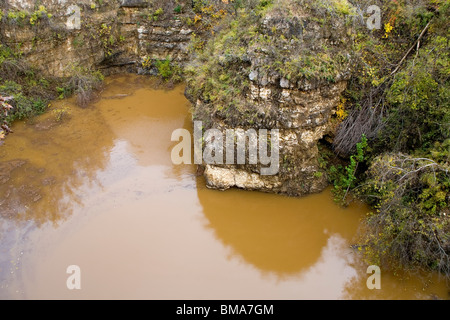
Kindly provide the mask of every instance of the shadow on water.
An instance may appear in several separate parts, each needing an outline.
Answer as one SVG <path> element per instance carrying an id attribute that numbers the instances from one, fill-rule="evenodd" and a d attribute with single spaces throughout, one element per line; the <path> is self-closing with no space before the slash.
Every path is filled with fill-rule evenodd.
<path id="1" fill-rule="evenodd" d="M 232 248 L 233 256 L 238 257 L 251 264 L 264 272 L 274 273 L 281 277 L 296 274 L 307 269 L 312 266 L 319 260 L 322 251 L 333 236 L 337 235 L 345 239 L 351 239 L 355 233 L 358 226 L 359 219 L 366 210 L 364 206 L 345 209 L 340 208 L 334 204 L 328 192 L 299 199 L 255 192 L 249 192 L 244 195 L 241 190 L 231 190 L 217 195 L 217 191 L 206 190 L 202 179 L 198 179 L 198 196 L 205 216 L 209 222 L 208 227 L 214 230 L 215 235 L 225 245 Z"/>

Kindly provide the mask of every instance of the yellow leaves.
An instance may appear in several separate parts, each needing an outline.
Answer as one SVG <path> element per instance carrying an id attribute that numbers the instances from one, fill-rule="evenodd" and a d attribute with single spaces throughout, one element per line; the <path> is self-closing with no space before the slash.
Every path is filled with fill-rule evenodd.
<path id="1" fill-rule="evenodd" d="M 347 100 L 345 98 L 341 98 L 341 100 L 337 108 L 336 113 L 337 118 L 342 121 L 343 120 L 349 115 L 345 109 L 345 104 Z"/>
<path id="2" fill-rule="evenodd" d="M 390 23 L 389 21 L 388 23 L 387 23 L 384 25 L 385 29 L 385 33 L 384 38 L 388 38 L 389 35 L 393 29 L 393 27 Z"/>
<path id="3" fill-rule="evenodd" d="M 53 113 L 55 116 L 56 121 L 60 122 L 59 121 L 63 120 L 64 117 L 70 116 L 71 111 L 70 107 L 66 106 L 62 106 L 62 107 L 54 109 L 53 112 Z"/>
<path id="4" fill-rule="evenodd" d="M 366 77 L 374 87 L 376 87 L 382 84 L 386 79 L 385 77 L 380 78 L 378 74 L 379 74 L 379 71 L 377 67 L 369 65 L 371 64 L 369 63 L 364 60 L 363 60 L 366 64 L 363 70 L 362 71 L 362 75 Z"/>
<path id="5" fill-rule="evenodd" d="M 379 78 L 375 79 L 372 81 L 372 85 L 375 87 L 377 87 L 383 83 L 385 79 L 386 78 L 377 79 Z"/>
<path id="6" fill-rule="evenodd" d="M 100 35 L 109 35 L 111 32 L 112 27 L 107 25 L 104 22 L 101 26 L 100 30 L 99 31 Z"/>
<path id="7" fill-rule="evenodd" d="M 202 16 L 198 14 L 196 14 L 194 18 L 194 23 L 198 23 L 197 22 L 202 20 Z"/>
<path id="8" fill-rule="evenodd" d="M 145 69 L 149 69 L 151 67 L 152 63 L 152 59 L 150 57 L 146 57 L 143 61 L 142 63 L 142 67 Z"/>
<path id="9" fill-rule="evenodd" d="M 220 9 L 220 10 L 212 14 L 212 18 L 216 19 L 220 19 L 226 16 L 227 15 L 227 11 L 226 11 L 222 9 Z"/>
<path id="10" fill-rule="evenodd" d="M 333 3 L 333 4 L 339 13 L 346 15 L 353 14 L 355 14 L 356 11 L 355 10 L 350 3 L 346 0 L 334 0 Z"/>
<path id="11" fill-rule="evenodd" d="M 193 33 L 191 37 L 191 40 L 190 47 L 192 50 L 200 52 L 201 51 L 204 49 L 205 42 L 200 38 L 202 37 L 198 37 L 196 33 Z M 210 31 L 214 32 L 213 30 Z"/>
<path id="12" fill-rule="evenodd" d="M 214 11 L 214 7 L 215 6 L 211 5 L 207 7 L 202 7 L 201 10 L 203 13 L 209 14 L 212 14 Z"/>
<path id="13" fill-rule="evenodd" d="M 5 137 L 5 132 L 2 130 L 0 130 L 0 140 L 3 140 Z"/>
<path id="14" fill-rule="evenodd" d="M 388 22 L 389 23 L 385 24 L 385 30 L 388 34 L 389 33 L 393 30 L 393 26 L 390 26 L 392 25 Z"/>

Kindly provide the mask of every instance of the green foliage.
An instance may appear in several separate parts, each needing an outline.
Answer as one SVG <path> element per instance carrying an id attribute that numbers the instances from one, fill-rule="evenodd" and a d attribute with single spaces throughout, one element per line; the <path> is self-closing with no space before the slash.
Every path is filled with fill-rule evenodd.
<path id="1" fill-rule="evenodd" d="M 102 24 L 101 24 L 100 28 L 97 32 L 98 37 L 100 40 L 102 44 L 105 56 L 105 57 L 109 57 L 112 55 L 114 47 L 115 41 L 114 34 L 113 36 L 112 26 L 104 23 Z"/>
<path id="2" fill-rule="evenodd" d="M 355 14 L 355 8 L 346 0 L 335 0 L 334 3 L 333 3 L 338 13 L 345 15 Z"/>
<path id="3" fill-rule="evenodd" d="M 201 117 L 203 121 L 209 122 L 213 116 L 223 119 L 229 124 L 247 126 L 254 124 L 257 116 L 247 99 L 251 89 L 250 73 L 258 72 L 258 79 L 279 79 L 284 78 L 295 84 L 306 79 L 314 79 L 325 83 L 337 81 L 348 67 L 350 62 L 346 49 L 345 41 L 341 41 L 336 46 L 328 47 L 325 42 L 308 46 L 299 36 L 304 22 L 300 17 L 298 3 L 265 1 L 236 1 L 236 12 L 225 17 L 215 29 L 219 31 L 206 43 L 197 37 L 192 35 L 191 51 L 195 59 L 186 67 L 188 95 L 194 100 L 199 99 L 205 104 L 194 110 L 194 117 Z M 279 23 L 278 19 L 267 19 L 267 17 L 288 15 L 287 26 Z M 325 11 L 329 19 L 333 21 L 332 11 Z M 301 2 L 314 6 L 314 1 L 305 1 Z M 250 59 L 259 63 L 251 65 Z M 201 9 L 202 14 L 211 10 Z M 307 23 L 318 24 L 312 20 Z M 294 17 L 291 12 L 297 12 Z"/>
<path id="4" fill-rule="evenodd" d="M 61 121 L 65 118 L 69 117 L 70 115 L 70 107 L 66 105 L 63 106 L 58 108 L 53 109 L 52 111 L 55 116 L 55 120 L 59 122 L 60 121 Z"/>
<path id="5" fill-rule="evenodd" d="M 317 171 L 319 172 L 315 172 L 314 175 L 315 178 L 321 178 L 323 176 L 323 172 Z"/>
<path id="6" fill-rule="evenodd" d="M 85 106 L 88 102 L 92 100 L 94 92 L 101 84 L 104 78 L 99 71 L 87 69 L 79 66 L 72 66 L 71 71 L 72 76 L 67 79 L 63 79 L 43 78 L 40 72 L 29 67 L 20 57 L 20 55 L 10 48 L 0 46 L 0 95 L 13 97 L 9 103 L 14 107 L 5 116 L 4 112 L 0 114 L 0 122 L 7 126 L 16 120 L 26 119 L 42 113 L 46 111 L 48 106 L 49 101 L 57 97 L 64 98 L 73 94 L 77 95 L 78 102 L 81 106 Z"/>
<path id="7" fill-rule="evenodd" d="M 268 8 L 273 4 L 273 0 L 260 0 L 258 4 L 256 8 L 258 9 L 256 10 L 260 12 Z"/>
<path id="8" fill-rule="evenodd" d="M 56 90 L 58 94 L 58 99 L 63 99 L 70 96 L 72 93 L 70 88 L 66 87 L 62 86 L 64 87 L 57 87 Z"/>
<path id="9" fill-rule="evenodd" d="M 188 88 L 188 95 L 205 101 L 205 108 L 197 108 L 193 117 L 201 117 L 206 124 L 213 114 L 218 114 L 228 121 L 235 123 L 242 122 L 251 122 L 255 114 L 246 105 L 242 93 L 249 89 L 250 83 L 248 76 L 248 66 L 245 62 L 246 48 L 254 37 L 256 29 L 260 16 L 246 7 L 237 16 L 225 18 L 220 26 L 223 30 L 210 41 L 206 43 L 194 34 L 191 41 L 191 52 L 198 57 L 186 69 Z"/>
<path id="10" fill-rule="evenodd" d="M 383 1 L 383 12 L 384 30 L 367 32 L 365 28 L 357 28 L 353 34 L 355 55 L 354 73 L 346 93 L 351 110 L 339 129 L 334 142 L 334 148 L 341 156 L 351 153 L 363 133 L 371 140 L 371 149 L 367 149 L 365 165 L 358 168 L 358 157 L 351 159 L 343 174 L 342 168 L 332 167 L 331 174 L 341 187 L 341 193 L 348 185 L 355 195 L 365 199 L 375 210 L 365 221 L 366 256 L 369 263 L 404 269 L 435 269 L 449 277 L 450 232 L 449 221 L 450 179 L 449 175 L 450 129 L 449 45 L 450 41 L 448 16 L 450 12 L 450 1 Z"/>
<path id="11" fill-rule="evenodd" d="M 35 25 L 39 20 L 45 17 L 47 18 L 51 18 L 52 16 L 52 15 L 48 13 L 46 8 L 45 7 L 41 5 L 42 6 L 39 6 L 38 10 L 37 10 L 32 13 L 31 13 L 29 21 L 31 25 Z"/>
<path id="12" fill-rule="evenodd" d="M 26 11 L 17 11 L 11 10 L 9 11 L 8 12 L 7 17 L 10 23 L 11 22 L 13 21 L 19 23 L 20 26 L 30 14 Z"/>
<path id="13" fill-rule="evenodd" d="M 9 11 L 8 14 L 8 19 L 15 20 L 19 17 L 18 16 L 17 12 L 13 11 Z"/>
<path id="14" fill-rule="evenodd" d="M 4 61 L 13 57 L 14 56 L 14 52 L 12 51 L 10 47 L 6 47 L 1 44 L 0 45 L 0 65 L 2 65 Z"/>
<path id="15" fill-rule="evenodd" d="M 375 209 L 366 222 L 368 232 L 365 236 L 365 241 L 368 246 L 366 256 L 370 263 L 381 263 L 395 268 L 410 269 L 433 269 L 439 271 L 450 278 L 450 222 L 449 217 L 450 179 L 448 162 L 442 163 L 429 158 L 415 157 L 399 154 L 388 153 L 377 157 L 373 162 L 368 172 L 368 179 L 360 189 L 360 194 L 370 202 Z M 448 147 L 444 152 L 447 161 L 450 155 Z"/>
<path id="16" fill-rule="evenodd" d="M 352 152 L 362 133 L 366 134 L 369 139 L 374 140 L 374 150 L 379 153 L 390 150 L 406 152 L 418 148 L 429 148 L 437 138 L 440 142 L 448 137 L 449 125 L 449 117 L 448 113 L 449 95 L 448 75 L 449 71 L 449 23 L 447 18 L 450 13 L 450 2 L 438 0 L 431 3 L 424 1 L 413 2 L 397 1 L 384 2 L 382 7 L 384 26 L 384 30 L 369 32 L 365 26 L 357 27 L 352 35 L 354 43 L 353 75 L 346 92 L 350 108 L 354 111 L 344 122 L 338 132 L 334 144 L 335 150 L 342 155 L 347 155 Z"/>
<path id="17" fill-rule="evenodd" d="M 154 59 L 147 57 L 142 63 L 142 67 L 147 70 L 156 69 L 158 75 L 163 79 L 172 83 L 180 82 L 183 78 L 183 70 L 178 64 L 174 62 L 168 57 L 165 59 Z"/>
<path id="18" fill-rule="evenodd" d="M 0 95 L 3 97 L 8 97 L 8 104 L 13 107 L 6 112 L 0 112 L 0 125 L 7 129 L 10 124 L 17 120 L 29 118 L 47 111 L 49 101 L 58 97 L 60 98 L 67 97 L 72 94 L 76 94 L 78 101 L 81 106 L 85 106 L 93 98 L 95 91 L 101 84 L 104 78 L 102 74 L 98 71 L 75 66 L 70 70 L 71 76 L 67 78 L 62 78 L 44 77 L 40 71 L 33 68 L 22 59 L 21 43 L 18 43 L 15 48 L 0 43 Z M 49 17 L 44 7 L 40 7 L 32 17 L 35 24 L 39 23 L 40 19 Z M 10 18 L 21 19 L 23 18 L 22 12 L 10 11 Z M 5 135 L 5 129 L 1 129 L 0 136 Z M 114 44 L 110 36 L 108 39 L 110 45 Z M 68 113 L 62 112 L 59 118 Z"/>
<path id="19" fill-rule="evenodd" d="M 52 91 L 52 85 L 53 81 L 46 78 L 42 77 L 40 73 L 27 65 L 21 58 L 22 54 L 19 47 L 12 49 L 11 47 L 0 45 L 0 95 L 4 96 L 8 96 L 12 98 L 9 103 L 13 108 L 6 114 L 0 114 L 0 122 L 7 126 L 17 119 L 21 119 L 28 118 L 41 113 L 45 111 L 49 100 L 53 98 Z"/>
<path id="20" fill-rule="evenodd" d="M 174 13 L 178 14 L 182 13 L 182 7 L 181 5 L 177 5 L 174 9 Z"/>
<path id="21" fill-rule="evenodd" d="M 336 167 L 332 165 L 329 170 L 329 178 L 334 185 L 333 193 L 335 197 L 335 201 L 345 206 L 347 197 L 350 191 L 356 187 L 356 182 L 358 181 L 357 172 L 360 165 L 366 161 L 366 154 L 368 147 L 368 141 L 365 135 L 363 135 L 360 142 L 356 145 L 356 154 L 351 156 L 349 164 L 345 167 L 340 166 Z"/>
<path id="22" fill-rule="evenodd" d="M 40 5 L 37 10 L 31 13 L 27 11 L 23 10 L 17 11 L 19 10 L 9 10 L 7 16 L 9 22 L 15 22 L 19 24 L 20 26 L 28 17 L 28 20 L 29 24 L 33 26 L 33 25 L 38 24 L 41 19 L 50 19 L 52 16 L 52 14 L 48 13 L 46 8 L 45 7 L 45 6 Z M 4 16 L 3 10 L 0 14 L 0 21 L 3 14 Z"/>
<path id="23" fill-rule="evenodd" d="M 200 13 L 202 12 L 202 8 L 206 7 L 208 4 L 208 0 L 192 0 L 192 4 L 193 10 L 195 13 Z"/>
<path id="24" fill-rule="evenodd" d="M 68 94 L 76 94 L 77 98 L 78 106 L 85 107 L 94 99 L 96 90 L 101 86 L 104 79 L 103 74 L 98 70 L 93 70 L 82 66 L 76 65 L 71 65 L 71 75 L 67 81 L 66 81 L 64 86 L 57 89 L 60 97 L 64 97 Z"/>
<path id="25" fill-rule="evenodd" d="M 47 107 L 47 103 L 43 99 L 39 97 L 35 98 L 24 95 L 23 90 L 21 85 L 15 82 L 11 81 L 5 81 L 0 87 L 0 95 L 13 97 L 12 104 L 14 108 L 8 115 L 5 119 L 7 123 L 11 123 L 16 120 L 20 119 L 29 118 L 35 115 L 41 114 L 45 111 Z"/>
<path id="26" fill-rule="evenodd" d="M 422 50 L 418 52 L 417 57 L 408 63 L 404 69 L 396 74 L 390 87 L 387 92 L 387 101 L 390 106 L 386 128 L 381 132 L 380 143 L 392 150 L 402 151 L 420 148 L 426 150 L 433 146 L 435 141 L 441 142 L 450 137 L 450 88 L 449 84 L 450 70 L 450 47 L 449 38 L 434 36 Z"/>
<path id="27" fill-rule="evenodd" d="M 156 60 L 155 65 L 158 70 L 159 75 L 161 75 L 164 79 L 168 79 L 172 77 L 173 75 L 173 70 L 171 64 L 171 62 L 169 58 L 164 59 L 166 60 Z"/>
<path id="28" fill-rule="evenodd" d="M 161 8 L 158 8 L 156 11 L 151 14 L 149 14 L 148 19 L 151 20 L 155 21 L 156 22 L 164 12 L 165 11 Z"/>
<path id="29" fill-rule="evenodd" d="M 85 42 L 84 41 L 84 35 L 82 34 L 78 34 L 80 35 L 76 35 L 73 40 L 72 43 L 75 47 L 81 47 L 83 46 Z"/>

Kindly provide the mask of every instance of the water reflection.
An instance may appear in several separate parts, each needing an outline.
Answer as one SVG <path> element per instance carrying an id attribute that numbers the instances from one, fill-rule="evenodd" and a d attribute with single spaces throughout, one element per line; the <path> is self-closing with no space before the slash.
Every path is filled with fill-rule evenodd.
<path id="1" fill-rule="evenodd" d="M 8 146 L 0 148 L 0 177 L 2 193 L 14 188 L 9 196 L 1 198 L 2 217 L 0 221 L 0 298 L 69 299 L 326 299 L 366 297 L 364 276 L 358 255 L 349 248 L 359 223 L 367 208 L 355 203 L 345 210 L 334 204 L 329 192 L 300 199 L 240 190 L 222 192 L 206 189 L 203 178 L 195 177 L 195 166 L 173 166 L 169 153 L 176 142 L 170 141 L 172 131 L 179 128 L 191 129 L 191 122 L 182 86 L 172 91 L 154 90 L 152 80 L 134 76 L 108 77 L 102 99 L 93 107 L 83 110 L 73 108 L 71 119 L 60 122 L 46 120 L 50 113 L 30 124 L 18 124 L 16 133 L 7 140 Z M 79 264 L 83 271 L 83 291 L 75 292 L 66 289 L 66 266 Z M 387 288 L 403 288 L 394 278 L 387 278 Z M 390 297 L 390 292 L 383 291 L 379 296 Z M 39 229 L 33 227 L 35 221 L 41 224 Z M 7 214 L 6 207 L 17 211 Z M 414 291 L 408 286 L 408 294 Z"/>
<path id="2" fill-rule="evenodd" d="M 0 178 L 2 182 L 0 186 L 0 213 L 3 218 L 19 220 L 32 220 L 39 224 L 49 221 L 56 223 L 68 216 L 72 209 L 73 204 L 79 203 L 79 197 L 75 192 L 79 186 L 87 181 L 93 181 L 96 172 L 105 167 L 108 160 L 108 153 L 114 144 L 112 131 L 97 119 L 101 116 L 95 108 L 81 110 L 74 105 L 72 100 L 53 102 L 52 110 L 69 110 L 71 118 L 58 121 L 55 113 L 51 111 L 44 116 L 33 121 L 18 123 L 14 126 L 15 133 L 10 136 L 0 150 Z"/>
<path id="3" fill-rule="evenodd" d="M 208 227 L 213 229 L 217 238 L 227 246 L 231 247 L 234 255 L 239 257 L 263 271 L 275 273 L 280 277 L 301 272 L 315 264 L 318 260 L 322 250 L 335 233 L 342 238 L 349 239 L 355 234 L 361 214 L 365 213 L 366 207 L 356 205 L 352 208 L 343 209 L 333 204 L 329 193 L 314 195 L 301 199 L 297 199 L 274 195 L 252 192 L 247 192 L 244 196 L 242 191 L 233 190 L 223 193 L 205 190 L 202 180 L 199 180 L 198 197 L 205 215 L 209 222 Z"/>
<path id="4" fill-rule="evenodd" d="M 8 138 L 5 144 L 0 150 L 0 216 L 11 219 L 34 220 L 38 225 L 49 221 L 56 223 L 71 213 L 74 205 L 82 203 L 82 195 L 76 192 L 82 184 L 88 182 L 95 183 L 94 178 L 97 172 L 104 169 L 118 144 L 125 141 L 130 154 L 134 156 L 140 166 L 172 166 L 170 153 L 154 151 L 166 149 L 173 130 L 189 126 L 187 102 L 183 95 L 183 86 L 178 87 L 170 93 L 163 90 L 149 90 L 154 84 L 153 80 L 136 77 L 112 77 L 107 80 L 108 92 L 96 106 L 88 109 L 81 109 L 75 106 L 73 99 L 54 102 L 51 111 L 45 115 L 27 123 L 19 123 L 14 126 L 16 132 Z M 175 176 L 187 173 L 193 168 L 177 166 Z M 66 110 L 62 121 L 57 120 L 58 113 L 54 110 Z"/>

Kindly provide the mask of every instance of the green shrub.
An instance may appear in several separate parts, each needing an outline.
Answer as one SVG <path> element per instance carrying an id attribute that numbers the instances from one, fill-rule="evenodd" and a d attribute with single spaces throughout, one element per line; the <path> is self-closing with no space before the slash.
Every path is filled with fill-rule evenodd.
<path id="1" fill-rule="evenodd" d="M 347 197 L 350 191 L 356 187 L 356 183 L 358 180 L 357 172 L 360 165 L 366 161 L 366 152 L 368 147 L 368 143 L 367 139 L 364 134 L 361 139 L 361 142 L 357 144 L 356 149 L 357 149 L 356 154 L 350 157 L 350 163 L 344 168 L 340 168 L 332 167 L 330 176 L 336 178 L 333 182 L 334 186 L 334 190 L 333 190 L 336 202 L 337 202 L 345 206 Z"/>
<path id="2" fill-rule="evenodd" d="M 149 20 L 152 20 L 156 22 L 164 12 L 165 11 L 161 8 L 159 8 L 152 14 L 151 14 L 148 16 Z"/>
<path id="3" fill-rule="evenodd" d="M 172 67 L 171 62 L 169 58 L 164 59 L 166 60 L 156 60 L 155 65 L 158 70 L 158 74 L 164 78 L 164 79 L 168 79 L 172 77 L 174 72 Z"/>
<path id="4" fill-rule="evenodd" d="M 347 118 L 343 121 L 334 141 L 334 149 L 341 155 L 352 153 L 362 133 L 367 134 L 372 148 L 367 150 L 365 170 L 358 170 L 352 188 L 353 192 L 372 206 L 373 212 L 365 221 L 364 238 L 368 263 L 389 267 L 407 269 L 428 269 L 438 270 L 449 278 L 450 230 L 449 216 L 450 188 L 449 164 L 450 130 L 450 67 L 448 21 L 450 3 L 446 1 L 435 1 L 432 9 L 429 2 L 384 2 L 385 30 L 378 32 L 367 32 L 361 29 L 354 35 L 356 58 L 353 76 L 345 93 L 352 107 Z M 337 181 L 350 182 L 339 178 L 339 169 L 334 166 L 332 175 L 338 176 Z M 348 169 L 355 166 L 351 160 Z"/>
<path id="5" fill-rule="evenodd" d="M 32 25 L 36 24 L 36 23 L 39 19 L 43 17 L 44 13 L 46 15 L 47 13 L 45 7 L 41 6 L 40 5 L 39 10 L 38 10 L 32 13 L 29 20 L 30 24 Z"/>
<path id="6" fill-rule="evenodd" d="M 100 71 L 91 69 L 76 65 L 71 67 L 71 75 L 64 85 L 63 89 L 59 88 L 58 92 L 61 96 L 62 93 L 76 94 L 77 98 L 77 102 L 80 107 L 85 107 L 94 99 L 96 90 L 101 86 L 104 79 L 103 75 Z"/>
<path id="7" fill-rule="evenodd" d="M 22 119 L 29 118 L 36 115 L 41 114 L 46 110 L 47 106 L 47 102 L 39 97 L 34 98 L 30 97 L 24 95 L 22 86 L 12 81 L 5 81 L 0 87 L 0 95 L 5 96 L 12 96 L 13 98 L 11 103 L 13 107 L 12 112 L 9 112 L 8 116 L 4 119 L 7 123 L 11 123 L 16 120 L 20 120 Z"/>
<path id="8" fill-rule="evenodd" d="M 450 137 L 450 87 L 449 83 L 450 71 L 450 48 L 449 39 L 439 36 L 433 36 L 428 43 L 418 53 L 416 58 L 406 64 L 405 68 L 396 74 L 390 87 L 387 91 L 387 101 L 390 107 L 386 125 L 380 136 L 380 143 L 392 150 L 404 151 L 418 149 L 426 150 L 432 147 L 435 141 L 441 142 Z"/>
<path id="9" fill-rule="evenodd" d="M 441 163 L 429 158 L 416 157 L 403 154 L 390 153 L 379 156 L 373 161 L 368 173 L 368 178 L 360 189 L 360 194 L 376 208 L 365 222 L 367 232 L 364 236 L 367 247 L 366 256 L 369 262 L 401 269 L 432 269 L 440 272 L 450 279 L 450 221 L 449 214 L 450 184 L 449 167 L 448 162 Z M 447 147 L 446 152 L 447 162 L 450 155 Z M 445 144 L 450 145 L 450 140 Z"/>
<path id="10" fill-rule="evenodd" d="M 182 7 L 181 5 L 177 5 L 174 9 L 174 11 L 176 14 L 180 14 L 182 11 Z"/>

